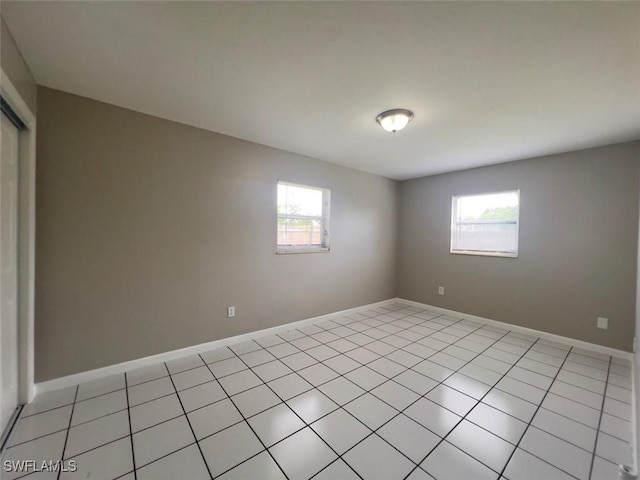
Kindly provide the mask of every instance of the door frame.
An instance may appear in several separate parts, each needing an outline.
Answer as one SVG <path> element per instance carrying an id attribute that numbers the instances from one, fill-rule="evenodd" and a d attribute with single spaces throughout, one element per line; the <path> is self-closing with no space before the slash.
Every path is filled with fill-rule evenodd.
<path id="1" fill-rule="evenodd" d="M 0 92 L 2 96 L 25 125 L 24 129 L 19 131 L 18 174 L 18 240 L 17 244 L 18 284 L 18 306 L 17 310 L 18 320 L 18 404 L 26 404 L 31 402 L 35 395 L 34 368 L 34 331 L 35 277 L 35 219 L 36 117 L 0 66 Z"/>

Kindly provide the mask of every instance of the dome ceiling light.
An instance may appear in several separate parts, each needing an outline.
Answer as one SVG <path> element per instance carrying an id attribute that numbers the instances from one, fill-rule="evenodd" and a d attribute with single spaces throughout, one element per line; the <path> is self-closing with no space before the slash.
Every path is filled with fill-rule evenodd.
<path id="1" fill-rule="evenodd" d="M 375 118 L 382 128 L 389 132 L 394 133 L 402 129 L 413 119 L 414 115 L 410 110 L 404 109 L 393 109 L 381 113 Z"/>

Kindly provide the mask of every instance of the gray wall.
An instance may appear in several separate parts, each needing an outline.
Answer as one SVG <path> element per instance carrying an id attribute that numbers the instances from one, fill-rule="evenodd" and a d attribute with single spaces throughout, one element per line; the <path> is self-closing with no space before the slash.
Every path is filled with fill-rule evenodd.
<path id="1" fill-rule="evenodd" d="M 0 16 L 0 60 L 2 69 L 9 78 L 25 102 L 34 114 L 36 113 L 36 101 L 37 87 L 29 69 L 16 45 L 15 41 L 3 19 Z"/>
<path id="2" fill-rule="evenodd" d="M 38 92 L 36 304 L 36 381 L 40 381 L 395 297 L 397 182 L 388 179 L 149 116 L 42 87 Z M 276 183 L 279 179 L 331 188 L 331 253 L 276 255 Z M 236 318 L 226 319 L 226 306 L 236 305 Z"/>
<path id="3" fill-rule="evenodd" d="M 398 292 L 399 297 L 625 350 L 631 350 L 634 331 L 638 221 L 638 171 L 640 163 L 640 142 L 627 143 L 401 182 L 399 195 Z M 519 259 L 449 254 L 451 195 L 489 192 L 519 188 L 521 193 Z M 596 329 L 597 316 L 609 317 L 609 330 Z M 438 286 L 445 286 L 445 296 L 437 295 Z"/>

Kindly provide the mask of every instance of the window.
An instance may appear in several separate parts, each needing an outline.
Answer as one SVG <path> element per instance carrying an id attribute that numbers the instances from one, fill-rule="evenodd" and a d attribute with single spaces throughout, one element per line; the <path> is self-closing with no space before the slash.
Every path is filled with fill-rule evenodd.
<path id="1" fill-rule="evenodd" d="M 299 185 L 285 182 L 278 182 L 277 189 L 277 253 L 295 253 L 324 252 L 329 251 L 329 213 L 330 191 L 322 188 Z"/>
<path id="2" fill-rule="evenodd" d="M 518 257 L 519 203 L 519 190 L 503 192 L 452 197 L 451 246 L 450 253 L 461 254 L 512 257 Z"/>

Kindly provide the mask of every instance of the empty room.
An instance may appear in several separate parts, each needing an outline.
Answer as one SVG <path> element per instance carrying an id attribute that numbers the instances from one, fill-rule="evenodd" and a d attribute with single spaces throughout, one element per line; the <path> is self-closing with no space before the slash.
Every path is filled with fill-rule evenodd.
<path id="1" fill-rule="evenodd" d="M 638 478 L 637 424 L 640 354 L 634 354 L 640 323 L 639 252 L 640 180 L 640 2 L 330 1 L 0 1 L 1 118 L 0 221 L 0 479 L 5 480 L 233 480 L 630 480 Z"/>

